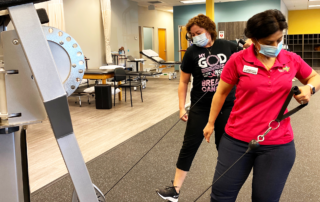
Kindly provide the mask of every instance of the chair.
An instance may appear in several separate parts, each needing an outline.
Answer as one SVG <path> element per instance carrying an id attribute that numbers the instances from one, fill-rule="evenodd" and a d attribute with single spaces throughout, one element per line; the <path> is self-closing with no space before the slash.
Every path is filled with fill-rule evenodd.
<path id="1" fill-rule="evenodd" d="M 76 91 L 71 95 L 71 97 L 75 97 L 76 99 L 75 103 L 79 102 L 79 106 L 82 107 L 82 103 L 81 98 L 83 96 L 88 96 L 88 104 L 91 104 L 90 99 L 91 95 L 93 99 L 94 96 L 95 98 L 95 85 L 97 84 L 89 84 L 91 85 L 86 84 L 84 85 L 80 85 Z M 112 95 L 115 95 L 121 92 L 120 91 L 119 89 L 114 90 L 114 87 L 111 88 Z M 84 78 L 81 83 L 84 84 Z"/>
<path id="2" fill-rule="evenodd" d="M 89 83 L 87 79 L 82 79 L 82 80 L 79 86 L 76 90 L 71 96 L 72 97 L 78 98 L 80 108 L 82 105 L 81 97 L 83 96 L 87 96 L 88 98 L 88 104 L 91 104 L 90 99 L 91 96 L 94 97 L 94 85 L 90 84 L 89 86 Z M 77 103 L 77 100 L 74 102 Z"/>
<path id="3" fill-rule="evenodd" d="M 125 90 L 125 102 L 126 100 L 126 88 L 129 88 L 130 90 L 131 107 L 133 106 L 132 103 L 132 92 L 131 88 L 134 87 L 140 87 L 141 97 L 142 102 L 143 102 L 142 89 L 141 87 L 142 85 L 140 81 L 134 82 L 132 82 L 130 78 L 128 79 L 129 83 L 127 83 L 126 77 L 126 73 L 124 69 L 120 68 L 116 68 L 114 71 L 114 80 L 113 78 L 114 84 L 114 91 L 118 88 L 124 88 Z M 126 82 L 126 83 L 118 85 L 116 85 L 116 82 L 122 81 L 125 80 Z M 115 105 L 115 95 L 114 97 L 114 107 Z"/>

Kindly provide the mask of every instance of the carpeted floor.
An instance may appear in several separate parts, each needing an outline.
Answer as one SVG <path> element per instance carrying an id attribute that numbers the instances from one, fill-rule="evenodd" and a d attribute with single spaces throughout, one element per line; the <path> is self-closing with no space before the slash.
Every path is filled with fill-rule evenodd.
<path id="1" fill-rule="evenodd" d="M 320 165 L 319 160 L 320 154 L 319 150 L 320 118 L 320 93 L 313 96 L 309 106 L 296 114 L 292 118 L 292 124 L 295 135 L 295 140 L 297 152 L 297 158 L 281 198 L 281 202 L 320 201 L 320 178 L 319 169 Z M 105 197 L 108 202 L 159 202 L 164 201 L 155 194 L 155 189 L 168 185 L 174 176 L 176 162 L 182 142 L 185 129 L 185 123 L 179 122 L 165 138 Z M 103 193 L 105 193 L 153 146 L 178 119 L 178 113 L 176 112 L 167 118 L 98 157 L 87 164 L 93 183 L 97 185 Z M 208 144 L 204 141 L 197 154 L 190 172 L 186 179 L 180 195 L 179 202 L 186 202 L 193 201 L 211 184 L 216 162 L 217 154 L 214 143 Z M 31 202 L 67 202 L 71 201 L 73 187 L 69 176 L 67 175 L 33 193 L 31 197 Z M 251 182 L 252 176 L 250 176 L 240 192 L 238 197 L 237 202 L 246 202 L 251 201 Z M 198 202 L 210 202 L 210 189 Z M 289 110 L 298 104 L 293 100 L 289 107 Z M 295 81 L 294 85 L 299 85 Z"/>

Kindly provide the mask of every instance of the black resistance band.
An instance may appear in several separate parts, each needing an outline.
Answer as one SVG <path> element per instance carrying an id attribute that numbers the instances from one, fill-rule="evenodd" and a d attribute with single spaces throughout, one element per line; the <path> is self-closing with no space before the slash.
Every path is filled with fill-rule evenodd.
<path id="1" fill-rule="evenodd" d="M 120 182 L 134 167 L 149 153 L 163 138 L 178 124 L 182 117 L 183 117 L 187 114 L 189 113 L 187 111 L 186 113 L 180 117 L 178 121 L 165 133 L 153 146 L 140 158 L 128 171 L 115 183 L 104 196 L 105 196 Z M 200 98 L 199 98 L 197 102 L 193 103 L 195 104 L 191 106 L 189 110 L 191 110 L 205 95 L 210 91 L 205 92 Z M 220 79 L 220 77 L 217 78 Z"/>
<path id="2" fill-rule="evenodd" d="M 303 108 L 308 105 L 308 103 L 300 105 L 294 109 L 285 114 L 283 114 L 290 102 L 293 96 L 293 94 L 297 95 L 301 94 L 301 93 L 298 87 L 296 86 L 292 88 L 279 114 L 275 121 L 278 122 L 280 122 L 285 119 L 292 115 Z"/>
<path id="3" fill-rule="evenodd" d="M 195 202 L 203 196 L 219 179 L 224 175 L 241 159 L 250 151 L 255 149 L 259 147 L 260 146 L 259 142 L 263 142 L 265 137 L 271 130 L 275 130 L 280 126 L 280 122 L 285 119 L 292 115 L 303 108 L 308 105 L 308 103 L 300 105 L 292 110 L 285 114 L 283 114 L 287 108 L 294 94 L 297 95 L 301 93 L 298 87 L 294 86 L 291 90 L 284 103 L 282 107 L 276 120 L 272 120 L 269 124 L 269 128 L 267 130 L 263 135 L 259 135 L 257 139 L 258 140 L 252 140 L 249 144 L 247 151 L 234 163 L 223 173 L 200 195 L 194 202 Z M 278 122 L 278 126 L 274 128 L 270 124 L 274 122 Z"/>
<path id="4" fill-rule="evenodd" d="M 120 182 L 134 167 L 149 153 L 163 138 L 178 124 L 182 117 L 189 113 L 187 112 L 181 117 L 180 117 L 178 121 L 163 135 L 152 147 L 148 150 L 146 154 L 145 154 L 130 168 L 109 190 L 104 196 L 105 196 Z M 191 110 L 205 95 L 210 91 L 206 91 L 195 103 L 195 104 L 191 106 L 189 110 Z M 220 76 L 221 75 L 217 76 L 217 78 L 220 82 Z M 245 42 L 243 41 L 239 42 L 241 43 Z"/>

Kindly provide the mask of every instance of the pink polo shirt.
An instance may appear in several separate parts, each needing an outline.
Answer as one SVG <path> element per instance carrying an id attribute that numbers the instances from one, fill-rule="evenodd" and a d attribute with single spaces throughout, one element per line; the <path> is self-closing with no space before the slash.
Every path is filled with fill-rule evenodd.
<path id="1" fill-rule="evenodd" d="M 264 66 L 257 58 L 254 53 L 254 47 L 253 45 L 246 50 L 233 54 L 225 66 L 222 72 L 221 79 L 227 83 L 232 84 L 237 86 L 234 105 L 227 124 L 225 130 L 228 135 L 234 138 L 245 142 L 249 142 L 253 139 L 257 139 L 257 135 L 262 135 L 267 129 L 270 121 L 275 120 L 292 86 L 292 80 L 295 76 L 299 79 L 305 79 L 311 74 L 312 68 L 306 63 L 297 54 L 283 50 L 279 54 L 273 67 L 268 71 Z M 276 130 L 269 132 L 264 141 L 260 145 L 273 145 L 290 143 L 293 139 L 293 133 L 289 117 L 281 122 L 280 127 Z"/>

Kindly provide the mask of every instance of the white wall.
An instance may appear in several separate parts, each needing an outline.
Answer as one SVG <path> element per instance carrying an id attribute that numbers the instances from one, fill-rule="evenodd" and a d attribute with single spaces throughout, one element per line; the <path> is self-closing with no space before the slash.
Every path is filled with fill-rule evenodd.
<path id="1" fill-rule="evenodd" d="M 157 53 L 159 49 L 158 40 L 158 28 L 165 28 L 167 31 L 167 60 L 174 60 L 173 22 L 173 13 L 155 10 L 151 11 L 144 7 L 139 7 L 136 2 L 129 0 L 111 0 L 112 17 L 111 32 L 111 51 L 117 51 L 122 46 L 125 48 L 126 54 L 138 58 L 140 57 L 139 48 L 139 26 L 144 27 L 142 26 L 154 27 L 154 49 Z M 90 60 L 88 62 L 89 68 L 94 69 L 106 64 L 105 59 L 105 49 L 103 28 L 100 3 L 100 0 L 64 0 L 64 5 L 66 32 L 72 36 L 80 45 L 84 53 Z M 48 11 L 48 2 L 43 2 L 45 3 L 36 4 L 36 8 L 44 8 Z M 128 63 L 127 66 L 132 65 L 136 65 L 133 63 Z"/>
<path id="2" fill-rule="evenodd" d="M 139 7 L 139 26 L 144 27 L 144 26 L 149 27 L 154 27 L 154 48 L 153 50 L 158 53 L 159 52 L 158 33 L 158 29 L 160 28 L 164 28 L 166 29 L 167 39 L 167 61 L 173 61 L 174 59 L 174 42 L 173 21 L 173 13 L 156 10 L 149 10 L 145 7 Z M 144 68 L 150 68 L 153 66 L 151 61 L 147 59 L 146 65 L 145 63 Z"/>
<path id="3" fill-rule="evenodd" d="M 89 68 L 94 69 L 106 64 L 105 57 L 105 48 L 103 28 L 100 3 L 100 0 L 64 0 L 64 4 L 66 25 L 66 32 L 75 38 L 83 49 L 85 55 L 90 58 L 89 64 Z M 130 54 L 137 57 L 139 56 L 139 45 L 138 40 L 134 40 L 134 37 L 138 37 L 138 7 L 136 2 L 132 2 L 128 0 L 111 0 L 112 17 L 111 32 L 111 51 L 117 51 L 122 45 L 125 49 L 127 54 Z"/>
<path id="4" fill-rule="evenodd" d="M 131 55 L 137 58 L 139 57 L 139 20 L 138 13 L 139 7 L 137 2 L 133 2 L 128 0 L 111 0 L 112 19 L 111 32 L 111 51 L 118 51 L 119 48 L 123 46 L 125 49 L 127 55 Z"/>
<path id="5" fill-rule="evenodd" d="M 35 4 L 36 9 L 43 8 L 47 10 L 48 10 L 48 3 L 50 2 L 42 2 L 44 3 L 39 3 Z"/>
<path id="6" fill-rule="evenodd" d="M 66 32 L 71 36 L 78 42 L 82 49 L 85 56 L 91 59 L 88 63 L 89 68 L 98 69 L 105 61 L 105 56 L 104 39 L 100 6 L 100 0 L 64 0 L 64 6 L 65 20 Z"/>
<path id="7" fill-rule="evenodd" d="M 285 16 L 288 23 L 288 10 L 283 0 L 281 0 L 281 11 Z"/>
<path id="8" fill-rule="evenodd" d="M 66 32 L 72 36 L 80 45 L 85 55 L 90 59 L 88 62 L 89 68 L 94 69 L 106 64 L 105 57 L 105 51 L 104 36 L 100 3 L 100 0 L 64 0 L 64 7 L 66 28 Z M 139 56 L 139 47 L 138 14 L 138 4 L 129 0 L 111 0 L 112 17 L 111 34 L 111 51 L 117 51 L 122 45 L 125 49 L 127 55 L 131 55 L 138 58 Z M 44 8 L 48 11 L 48 2 L 36 4 L 36 8 Z M 138 40 L 134 40 L 136 36 Z"/>
<path id="9" fill-rule="evenodd" d="M 66 21 L 66 31 L 77 40 L 84 50 L 85 55 L 91 59 L 89 62 L 89 68 L 97 68 L 106 63 L 105 58 L 105 50 L 104 37 L 100 4 L 100 0 L 64 0 L 65 15 Z M 137 3 L 127 0 L 111 0 L 112 17 L 111 32 L 111 50 L 116 51 L 123 46 L 126 51 L 126 55 L 130 54 L 136 57 L 139 57 L 139 41 L 134 39 L 139 36 L 138 27 L 138 8 Z"/>

